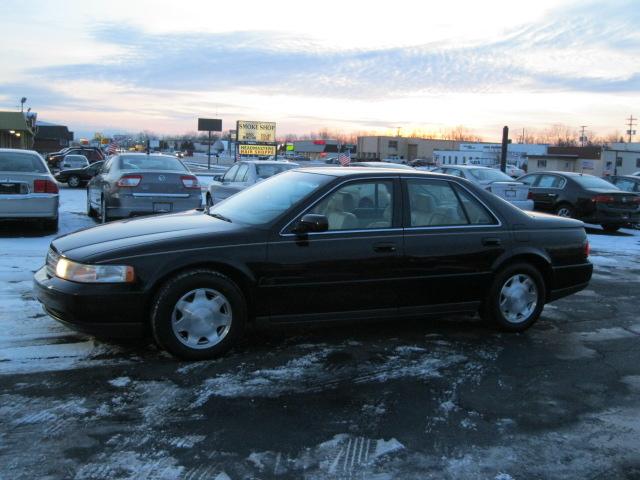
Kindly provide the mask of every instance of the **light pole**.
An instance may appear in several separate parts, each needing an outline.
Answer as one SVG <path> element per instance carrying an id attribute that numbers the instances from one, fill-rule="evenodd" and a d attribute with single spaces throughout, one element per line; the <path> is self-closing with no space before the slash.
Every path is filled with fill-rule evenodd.
<path id="1" fill-rule="evenodd" d="M 23 113 L 24 105 L 26 103 L 27 99 L 26 97 L 22 97 L 21 100 L 21 113 Z"/>

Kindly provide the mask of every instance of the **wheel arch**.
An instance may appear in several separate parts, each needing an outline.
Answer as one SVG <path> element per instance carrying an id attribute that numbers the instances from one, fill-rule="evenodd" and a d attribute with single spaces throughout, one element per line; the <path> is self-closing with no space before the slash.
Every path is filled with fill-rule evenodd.
<path id="1" fill-rule="evenodd" d="M 544 252 L 534 249 L 527 248 L 514 251 L 509 254 L 499 258 L 494 263 L 491 270 L 495 273 L 511 265 L 518 263 L 526 263 L 530 264 L 539 270 L 543 278 L 545 285 L 545 296 L 547 299 L 553 283 L 553 275 L 552 262 L 549 256 Z"/>

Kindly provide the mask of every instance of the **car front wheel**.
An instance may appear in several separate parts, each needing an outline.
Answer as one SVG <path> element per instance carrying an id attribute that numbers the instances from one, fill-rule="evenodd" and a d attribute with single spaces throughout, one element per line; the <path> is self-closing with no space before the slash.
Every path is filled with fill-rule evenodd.
<path id="1" fill-rule="evenodd" d="M 545 304 L 545 286 L 543 277 L 537 269 L 528 263 L 518 263 L 507 267 L 498 273 L 490 289 L 481 311 L 481 316 L 501 329 L 510 332 L 521 332 L 533 325 L 540 315 Z"/>
<path id="2" fill-rule="evenodd" d="M 81 182 L 80 178 L 76 175 L 72 175 L 68 178 L 67 182 L 70 188 L 77 188 L 81 186 Z"/>
<path id="3" fill-rule="evenodd" d="M 232 280 L 216 271 L 203 268 L 190 270 L 178 274 L 163 285 L 154 297 L 151 310 L 151 325 L 154 338 L 158 345 L 177 357 L 190 360 L 199 360 L 213 358 L 219 356 L 231 348 L 242 335 L 246 321 L 247 309 L 243 293 Z"/>

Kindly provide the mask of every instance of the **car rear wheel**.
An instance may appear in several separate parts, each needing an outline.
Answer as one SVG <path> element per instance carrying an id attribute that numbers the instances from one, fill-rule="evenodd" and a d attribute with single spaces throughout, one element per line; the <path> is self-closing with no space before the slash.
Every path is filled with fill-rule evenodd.
<path id="1" fill-rule="evenodd" d="M 70 175 L 72 176 L 68 177 L 67 184 L 72 188 L 79 188 L 81 185 L 81 181 L 79 176 L 75 175 Z"/>
<path id="2" fill-rule="evenodd" d="M 96 216 L 96 212 L 94 208 L 91 205 L 89 193 L 88 189 L 87 191 L 87 198 L 86 202 L 87 204 L 86 209 L 87 215 L 91 218 L 95 218 Z"/>
<path id="3" fill-rule="evenodd" d="M 556 215 L 562 217 L 569 218 L 573 218 L 574 214 L 574 210 L 572 206 L 570 204 L 564 203 L 565 204 L 560 204 L 556 209 Z"/>
<path id="4" fill-rule="evenodd" d="M 481 311 L 481 317 L 503 330 L 511 332 L 521 332 L 533 325 L 540 315 L 545 304 L 545 286 L 543 277 L 537 269 L 528 263 L 518 263 L 509 266 L 500 271 L 496 276 Z"/>
<path id="5" fill-rule="evenodd" d="M 606 225 L 606 224 L 601 226 L 605 232 L 613 233 L 618 231 L 621 227 L 622 226 L 616 225 Z"/>
<path id="6" fill-rule="evenodd" d="M 216 271 L 202 268 L 190 270 L 179 274 L 164 284 L 154 297 L 151 312 L 151 325 L 154 338 L 158 345 L 175 356 L 190 360 L 199 360 L 217 357 L 231 348 L 242 335 L 246 321 L 247 309 L 244 296 L 238 287 L 232 280 Z"/>

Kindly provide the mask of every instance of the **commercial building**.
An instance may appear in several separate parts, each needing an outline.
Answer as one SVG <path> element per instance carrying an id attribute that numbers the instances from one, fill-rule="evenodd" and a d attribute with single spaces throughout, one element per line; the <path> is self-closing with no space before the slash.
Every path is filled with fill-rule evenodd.
<path id="1" fill-rule="evenodd" d="M 337 157 L 340 151 L 340 145 L 338 140 L 325 139 L 327 140 L 309 140 L 293 141 L 294 154 L 303 156 L 311 160 L 315 160 L 324 159 L 328 157 Z"/>
<path id="2" fill-rule="evenodd" d="M 460 144 L 458 149 L 438 150 L 434 151 L 434 159 L 438 165 L 449 164 L 473 164 L 487 166 L 494 166 L 500 164 L 501 150 L 501 144 L 495 143 L 468 142 Z M 527 157 L 530 155 L 543 155 L 547 153 L 548 144 L 508 144 L 507 153 L 507 163 L 515 166 L 522 167 L 527 164 Z"/>
<path id="3" fill-rule="evenodd" d="M 636 172 L 640 171 L 640 142 L 634 142 L 632 143 L 612 143 L 603 148 L 601 157 L 604 165 L 604 175 L 630 175 Z"/>
<path id="4" fill-rule="evenodd" d="M 0 148 L 10 148 L 29 149 L 33 148 L 35 129 L 36 113 L 27 113 L 8 111 L 0 111 Z"/>
<path id="5" fill-rule="evenodd" d="M 74 138 L 73 132 L 69 131 L 67 126 L 61 125 L 57 125 L 45 122 L 37 121 L 36 126 L 37 128 L 34 139 L 33 149 L 41 153 L 48 153 L 58 151 L 63 148 L 68 147 Z"/>
<path id="6" fill-rule="evenodd" d="M 601 158 L 602 151 L 602 147 L 555 147 L 549 146 L 545 155 L 529 155 L 527 158 L 527 171 L 530 173 L 544 171 L 559 171 L 583 173 L 599 176 L 607 175 L 612 173 L 607 173 L 604 163 Z"/>
<path id="7" fill-rule="evenodd" d="M 461 142 L 449 140 L 416 138 L 385 136 L 359 136 L 357 146 L 357 156 L 358 160 L 366 161 L 377 160 L 389 160 L 403 162 L 407 162 L 416 159 L 425 159 L 429 161 L 433 161 L 434 151 L 440 149 L 457 150 Z"/>

